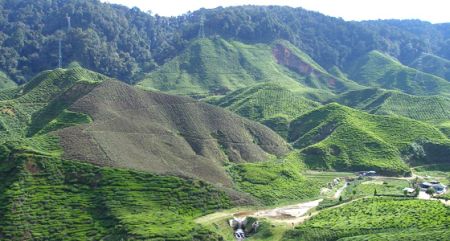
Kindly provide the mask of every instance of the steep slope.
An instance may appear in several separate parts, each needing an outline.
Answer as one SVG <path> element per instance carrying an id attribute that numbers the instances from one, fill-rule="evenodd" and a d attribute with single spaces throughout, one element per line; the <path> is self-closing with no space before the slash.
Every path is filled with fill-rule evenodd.
<path id="1" fill-rule="evenodd" d="M 407 148 L 411 143 L 421 139 L 432 139 L 445 141 L 449 140 L 438 130 L 427 124 L 405 118 L 373 115 L 362 112 L 333 103 L 306 114 L 291 122 L 288 139 L 297 148 L 301 149 L 299 154 L 310 167 L 317 168 L 343 170 L 365 170 L 372 169 L 387 174 L 404 174 L 410 171 L 401 157 L 401 151 Z"/>
<path id="2" fill-rule="evenodd" d="M 17 86 L 17 84 L 15 82 L 8 78 L 8 77 L 4 72 L 0 71 L 0 90 L 3 89 L 13 88 Z"/>
<path id="3" fill-rule="evenodd" d="M 287 68 L 297 74 L 297 79 L 305 86 L 317 89 L 325 90 L 334 93 L 340 93 L 348 90 L 362 88 L 358 84 L 345 78 L 341 79 L 329 73 L 305 53 L 293 45 L 286 41 L 276 41 L 273 45 L 272 50 L 273 54 L 277 61 L 277 63 Z"/>
<path id="4" fill-rule="evenodd" d="M 369 88 L 369 89 L 350 91 L 339 96 L 336 101 L 344 105 L 366 111 L 373 114 L 391 115 L 395 115 L 407 117 L 413 119 L 430 122 L 440 122 L 450 119 L 450 98 L 442 96 L 414 96 L 397 91 L 393 91 L 373 88 Z"/>
<path id="5" fill-rule="evenodd" d="M 423 53 L 418 59 L 411 63 L 411 67 L 412 67 L 421 71 L 438 76 L 447 80 L 450 81 L 450 60 L 448 60 L 432 54 L 427 54 Z"/>
<path id="6" fill-rule="evenodd" d="M 321 105 L 321 104 L 306 98 L 307 94 L 300 92 L 291 91 L 290 89 L 276 84 L 269 83 L 265 84 L 261 84 L 237 90 L 219 99 L 211 101 L 211 103 L 227 109 L 247 118 L 257 121 L 264 124 L 274 130 L 283 137 L 287 137 L 287 133 L 290 121 L 299 116 Z"/>
<path id="7" fill-rule="evenodd" d="M 340 92 L 358 87 L 355 83 L 332 76 L 305 54 L 285 41 L 276 41 L 273 45 L 257 44 L 250 45 L 234 41 L 229 41 L 219 38 L 202 38 L 194 41 L 183 53 L 148 75 L 137 85 L 147 89 L 155 89 L 171 93 L 197 96 L 222 95 L 236 89 L 250 86 L 259 83 L 271 81 L 295 89 L 308 89 L 312 92 Z"/>
<path id="8" fill-rule="evenodd" d="M 45 71 L 31 80 L 25 85 L 20 87 L 2 92 L 0 103 L 0 141 L 25 138 L 36 131 L 41 124 L 40 123 L 53 118 L 59 115 L 61 111 L 77 98 L 90 91 L 98 83 L 108 78 L 107 77 L 81 68 L 74 68 L 65 70 L 59 69 L 52 71 Z M 66 101 L 60 101 L 62 96 L 66 96 L 66 93 L 74 93 L 70 96 L 65 97 Z M 80 87 L 79 83 L 83 83 L 83 88 L 77 88 Z M 39 114 L 46 111 L 46 116 Z"/>
<path id="9" fill-rule="evenodd" d="M 222 109 L 187 98 L 172 96 L 164 94 L 143 91 L 119 82 L 110 80 L 103 76 L 80 68 L 64 70 L 61 69 L 43 73 L 18 90 L 10 99 L 0 101 L 1 112 L 0 117 L 0 140 L 17 140 L 38 151 L 51 149 L 60 154 L 53 136 L 56 132 L 64 152 L 64 157 L 70 159 L 88 161 L 96 164 L 134 169 L 156 173 L 170 173 L 198 178 L 231 187 L 232 183 L 223 166 L 229 162 L 264 161 L 283 154 L 289 150 L 288 144 L 274 132 L 264 126 L 242 118 Z"/>
<path id="10" fill-rule="evenodd" d="M 7 240 L 201 240 L 221 240 L 218 236 L 195 223 L 193 218 L 221 209 L 230 207 L 230 200 L 224 193 L 201 181 L 109 168 L 103 168 L 75 161 L 62 160 L 56 157 L 43 155 L 23 149 L 10 149 L 0 144 L 0 240 Z"/>
<path id="11" fill-rule="evenodd" d="M 59 136 L 67 158 L 89 161 L 101 165 L 115 166 L 159 173 L 169 173 L 199 178 L 212 182 L 230 186 L 231 183 L 223 167 L 227 162 L 262 161 L 269 159 L 273 156 L 286 153 L 288 146 L 278 135 L 261 125 L 244 119 L 222 109 L 187 98 L 173 96 L 160 93 L 142 91 L 116 81 L 106 81 L 78 100 L 68 108 L 69 111 L 86 114 L 92 118 L 92 123 L 68 128 L 58 131 Z"/>
<path id="12" fill-rule="evenodd" d="M 395 59 L 378 51 L 371 51 L 366 55 L 355 61 L 355 62 L 347 71 L 349 75 L 349 78 L 357 82 L 362 85 L 373 87 L 381 87 L 387 89 L 398 90 L 409 94 L 418 95 L 434 95 L 441 94 L 449 96 L 450 94 L 450 83 L 442 78 L 416 70 L 412 68 L 403 65 Z"/>

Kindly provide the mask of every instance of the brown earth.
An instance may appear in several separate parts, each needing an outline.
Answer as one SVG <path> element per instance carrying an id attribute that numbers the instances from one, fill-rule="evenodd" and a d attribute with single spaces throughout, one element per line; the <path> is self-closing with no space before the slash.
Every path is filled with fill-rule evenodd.
<path id="1" fill-rule="evenodd" d="M 190 177 L 196 177 L 220 185 L 231 187 L 233 182 L 226 172 L 224 166 L 228 162 L 252 162 L 265 161 L 274 155 L 279 156 L 286 153 L 289 149 L 288 145 L 282 138 L 265 126 L 248 120 L 220 108 L 196 101 L 190 98 L 174 96 L 161 93 L 144 91 L 117 81 L 105 81 L 96 87 L 86 95 L 74 102 L 69 109 L 89 115 L 93 119 L 92 123 L 70 127 L 58 131 L 65 158 L 85 161 L 100 165 L 127 168 L 164 174 L 172 174 Z"/>

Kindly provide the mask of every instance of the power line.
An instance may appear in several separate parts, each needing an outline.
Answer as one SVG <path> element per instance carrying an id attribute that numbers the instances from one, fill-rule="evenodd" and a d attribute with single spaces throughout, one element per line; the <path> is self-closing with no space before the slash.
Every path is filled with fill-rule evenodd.
<path id="1" fill-rule="evenodd" d="M 201 15 L 200 20 L 200 25 L 198 37 L 201 38 L 205 38 L 204 23 L 205 19 L 204 15 Z"/>

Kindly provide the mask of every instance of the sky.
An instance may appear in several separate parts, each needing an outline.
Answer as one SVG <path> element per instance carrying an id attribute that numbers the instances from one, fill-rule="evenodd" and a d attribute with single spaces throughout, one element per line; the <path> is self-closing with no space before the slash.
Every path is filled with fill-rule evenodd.
<path id="1" fill-rule="evenodd" d="M 163 16 L 175 16 L 202 8 L 210 8 L 243 5 L 282 5 L 294 7 L 302 7 L 309 10 L 317 11 L 330 16 L 341 17 L 346 20 L 365 20 L 388 19 L 419 19 L 435 23 L 450 22 L 450 0 L 223 0 L 219 1 L 215 0 L 100 0 L 105 2 L 121 4 L 130 7 L 136 6 L 145 11 L 150 10 L 153 14 L 157 14 Z"/>

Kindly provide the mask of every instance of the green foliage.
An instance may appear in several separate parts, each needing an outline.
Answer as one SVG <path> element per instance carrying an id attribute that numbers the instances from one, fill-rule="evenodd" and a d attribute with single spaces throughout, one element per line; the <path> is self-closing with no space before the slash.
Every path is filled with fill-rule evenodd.
<path id="1" fill-rule="evenodd" d="M 298 88 L 298 84 L 295 78 L 290 76 L 288 71 L 284 70 L 275 60 L 273 56 L 271 46 L 262 44 L 249 45 L 234 41 L 227 41 L 221 38 L 207 38 L 196 40 L 178 56 L 145 77 L 146 78 L 137 85 L 149 89 L 155 89 L 171 93 L 197 96 L 220 95 L 236 89 L 249 86 L 257 83 L 273 81 Z"/>
<path id="2" fill-rule="evenodd" d="M 4 72 L 0 71 L 0 90 L 3 89 L 7 89 L 16 87 L 18 85 L 15 82 L 8 78 L 8 77 Z"/>
<path id="3" fill-rule="evenodd" d="M 403 65 L 397 60 L 389 56 L 378 51 L 371 51 L 371 52 L 357 60 L 355 62 L 348 70 L 350 78 L 363 85 L 367 86 L 384 88 L 386 89 L 399 90 L 406 93 L 416 95 L 430 95 L 443 94 L 449 96 L 450 92 L 450 83 L 446 80 L 439 77 L 428 74 Z"/>
<path id="4" fill-rule="evenodd" d="M 286 87 L 270 83 L 268 84 L 262 84 L 237 90 L 217 100 L 211 101 L 214 104 L 232 111 L 242 116 L 262 123 L 274 130 L 283 137 L 287 137 L 287 133 L 290 121 L 299 116 L 321 105 L 319 103 L 310 100 L 304 97 L 305 93 L 293 91 Z"/>
<path id="5" fill-rule="evenodd" d="M 397 115 L 407 117 L 413 119 L 430 122 L 430 123 L 441 122 L 450 119 L 450 98 L 439 96 L 416 96 L 410 95 L 396 91 L 385 90 L 373 88 L 369 89 L 350 91 L 338 97 L 336 101 L 344 105 L 363 110 L 373 114 L 390 115 Z M 445 127 L 444 122 L 441 126 Z"/>
<path id="6" fill-rule="evenodd" d="M 436 76 L 438 76 L 447 80 L 450 80 L 450 61 L 441 57 L 431 54 L 423 53 L 422 55 L 413 62 L 411 64 L 412 67 L 424 72 L 432 74 Z"/>
<path id="7" fill-rule="evenodd" d="M 201 181 L 189 180 L 168 176 L 162 176 L 117 169 L 96 167 L 91 165 L 25 153 L 16 155 L 9 161 L 4 160 L 0 161 L 0 218 L 0 235 L 3 240 L 31 239 L 38 240 L 56 240 L 67 239 L 74 240 L 99 239 L 118 240 L 122 239 L 141 240 L 214 240 L 219 237 L 212 234 L 193 222 L 194 218 L 218 209 L 230 207 L 227 196 Z"/>
<path id="8" fill-rule="evenodd" d="M 311 174 L 305 173 L 305 168 L 303 163 L 299 161 L 294 157 L 289 156 L 284 160 L 278 160 L 261 163 L 249 163 L 234 165 L 230 167 L 229 171 L 234 181 L 239 189 L 256 197 L 263 203 L 267 205 L 271 205 L 279 203 L 310 199 L 319 197 L 321 188 L 326 186 L 328 182 L 330 182 L 340 174 L 336 173 L 317 173 Z M 345 173 L 340 175 L 346 175 Z"/>
<path id="9" fill-rule="evenodd" d="M 391 195 L 395 195 L 399 196 L 403 195 L 403 189 L 407 187 L 411 187 L 411 183 L 407 180 L 390 178 L 383 178 L 385 179 L 363 180 L 357 180 L 351 183 L 345 190 L 342 194 L 345 198 L 349 198 L 353 196 L 369 196 L 373 195 L 376 196 Z"/>
<path id="10" fill-rule="evenodd" d="M 4 93 L 4 99 L 0 101 L 0 143 L 6 141 L 17 141 L 29 147 L 42 152 L 55 152 L 57 144 L 48 144 L 53 142 L 53 137 L 45 135 L 41 136 L 33 136 L 48 124 L 47 129 L 39 134 L 44 134 L 49 131 L 80 123 L 88 123 L 90 118 L 84 115 L 66 111 L 65 109 L 78 98 L 93 88 L 97 83 L 106 79 L 108 77 L 80 68 L 74 68 L 72 69 L 59 69 L 52 71 L 47 71 L 40 74 L 25 85 Z"/>
<path id="11" fill-rule="evenodd" d="M 294 147 L 301 149 L 300 154 L 305 163 L 312 168 L 344 170 L 367 170 L 372 169 L 385 174 L 409 174 L 409 169 L 401 158 L 400 150 L 406 148 L 410 143 L 422 139 L 434 139 L 444 141 L 448 140 L 439 130 L 427 124 L 405 118 L 373 115 L 362 112 L 336 104 L 330 104 L 303 115 L 291 123 L 288 140 L 293 143 Z"/>
<path id="12" fill-rule="evenodd" d="M 387 233 L 384 235 L 391 235 L 401 233 L 416 233 L 423 231 L 432 233 L 436 231 L 434 237 L 440 233 L 447 231 L 450 224 L 450 208 L 437 201 L 429 201 L 408 199 L 378 198 L 365 198 L 340 207 L 324 210 L 294 230 L 286 233 L 284 240 L 336 240 L 340 238 L 351 237 L 370 234 Z"/>

